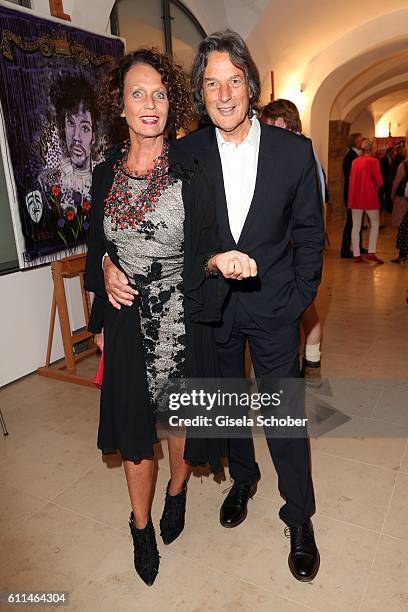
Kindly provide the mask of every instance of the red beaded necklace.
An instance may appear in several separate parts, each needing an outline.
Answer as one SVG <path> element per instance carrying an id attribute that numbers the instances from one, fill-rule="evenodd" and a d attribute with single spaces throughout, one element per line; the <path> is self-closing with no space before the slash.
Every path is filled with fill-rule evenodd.
<path id="1" fill-rule="evenodd" d="M 128 157 L 130 146 L 129 140 L 124 143 L 121 153 L 123 155 L 116 161 L 113 168 L 114 172 L 114 179 L 110 190 L 104 204 L 104 215 L 111 219 L 111 228 L 113 232 L 119 229 L 135 229 L 143 221 L 146 212 L 154 210 L 160 195 L 170 186 L 177 182 L 176 178 L 169 175 L 168 168 L 168 144 L 165 140 L 162 152 L 155 162 L 153 169 L 149 170 L 143 178 L 148 183 L 135 199 L 129 182 L 129 178 L 142 178 L 140 177 L 132 177 L 127 166 Z"/>

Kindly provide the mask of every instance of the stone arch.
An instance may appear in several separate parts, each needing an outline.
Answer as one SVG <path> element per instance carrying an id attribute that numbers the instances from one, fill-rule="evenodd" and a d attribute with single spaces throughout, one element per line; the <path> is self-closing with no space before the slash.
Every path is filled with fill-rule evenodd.
<path id="1" fill-rule="evenodd" d="M 379 17 L 356 28 L 339 39 L 316 56 L 308 65 L 303 76 L 304 90 L 306 101 L 303 121 L 314 141 L 317 151 L 323 162 L 327 161 L 328 139 L 328 120 L 332 105 L 339 91 L 367 67 L 379 62 L 385 57 L 402 52 L 407 48 L 408 36 L 405 25 L 408 20 L 408 8 Z"/>

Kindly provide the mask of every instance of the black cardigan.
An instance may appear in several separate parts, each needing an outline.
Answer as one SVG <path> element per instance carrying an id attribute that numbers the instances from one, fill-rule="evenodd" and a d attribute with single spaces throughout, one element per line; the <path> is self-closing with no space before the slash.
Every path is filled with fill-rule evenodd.
<path id="1" fill-rule="evenodd" d="M 170 141 L 169 146 L 169 172 L 182 181 L 182 196 L 185 210 L 184 233 L 184 268 L 183 272 L 185 325 L 186 331 L 186 357 L 187 373 L 190 378 L 215 378 L 219 376 L 213 325 L 221 320 L 223 304 L 228 294 L 229 288 L 223 278 L 205 278 L 203 267 L 205 257 L 221 250 L 218 240 L 215 201 L 210 194 L 208 178 L 193 158 L 181 150 L 176 141 Z M 95 293 L 88 328 L 91 332 L 98 333 L 103 329 L 106 309 L 113 308 L 109 302 L 105 291 L 102 264 L 102 257 L 106 252 L 114 264 L 120 269 L 120 265 L 114 244 L 106 238 L 103 228 L 104 212 L 104 202 L 114 179 L 114 165 L 121 155 L 121 144 L 109 151 L 106 160 L 94 168 L 92 184 L 92 214 L 85 274 L 85 285 L 87 290 Z M 225 454 L 217 440 L 186 440 L 185 458 L 194 465 L 210 463 L 214 471 L 221 469 L 221 454 Z M 139 316 L 136 300 L 130 308 L 129 317 L 134 317 L 135 327 Z M 140 388 L 146 385 L 146 375 L 140 382 Z"/>

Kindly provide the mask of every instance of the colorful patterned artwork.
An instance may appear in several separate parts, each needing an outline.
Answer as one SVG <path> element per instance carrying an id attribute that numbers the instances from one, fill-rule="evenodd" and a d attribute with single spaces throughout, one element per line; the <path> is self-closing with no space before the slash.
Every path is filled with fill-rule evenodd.
<path id="1" fill-rule="evenodd" d="M 0 97 L 2 113 L 2 150 L 19 256 L 20 267 L 24 268 L 42 264 L 68 254 L 84 251 L 92 212 L 91 189 L 91 177 L 94 166 L 102 160 L 108 147 L 115 142 L 116 137 L 106 119 L 100 114 L 97 104 L 97 90 L 104 76 L 124 51 L 123 42 L 117 38 L 92 34 L 55 21 L 47 20 L 24 11 L 0 7 Z"/>

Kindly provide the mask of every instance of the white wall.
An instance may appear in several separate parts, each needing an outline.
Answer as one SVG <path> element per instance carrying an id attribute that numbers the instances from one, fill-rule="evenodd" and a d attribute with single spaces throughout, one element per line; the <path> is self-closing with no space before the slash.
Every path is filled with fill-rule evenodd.
<path id="1" fill-rule="evenodd" d="M 0 277 L 0 387 L 34 371 L 45 363 L 52 295 L 52 283 L 50 265 L 32 270 L 20 271 Z M 114 0 L 64 0 L 64 11 L 71 15 L 71 24 L 101 34 L 106 33 L 110 13 Z M 72 330 L 81 328 L 84 324 L 79 286 L 76 278 L 65 283 Z M 49 0 L 32 0 L 33 12 L 49 18 Z M 61 358 L 63 354 L 57 319 L 54 349 L 52 355 L 53 360 Z"/>
<path id="2" fill-rule="evenodd" d="M 356 118 L 350 127 L 350 133 L 361 133 L 364 137 L 371 138 L 375 136 L 375 123 L 374 118 L 372 114 L 369 109 L 364 109 Z"/>
<path id="3" fill-rule="evenodd" d="M 21 271 L 0 277 L 0 327 L 1 349 L 0 387 L 21 377 L 35 370 L 45 364 L 51 308 L 53 286 L 50 265 L 31 270 Z M 67 302 L 72 330 L 79 329 L 85 325 L 82 307 L 79 279 L 70 279 L 65 281 Z M 61 358 L 63 354 L 62 344 L 57 316 L 56 321 L 52 357 L 53 361 Z"/>
<path id="4" fill-rule="evenodd" d="M 45 362 L 52 293 L 52 286 L 51 275 L 49 266 L 7 275 L 0 277 L 0 293 L 1 297 L 0 308 L 1 364 L 0 377 L 0 386 L 12 381 L 34 370 Z M 60 358 L 63 354 L 60 335 L 57 326 L 56 342 L 53 359 Z"/>

